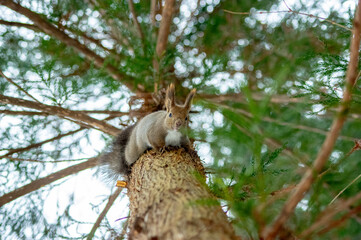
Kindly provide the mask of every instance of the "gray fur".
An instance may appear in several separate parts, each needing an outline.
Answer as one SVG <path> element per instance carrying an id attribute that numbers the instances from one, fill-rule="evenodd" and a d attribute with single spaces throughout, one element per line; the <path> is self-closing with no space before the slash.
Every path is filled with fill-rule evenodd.
<path id="1" fill-rule="evenodd" d="M 152 148 L 158 150 L 165 146 L 175 146 L 189 148 L 190 146 L 190 142 L 187 136 L 181 130 L 188 127 L 188 115 L 191 105 L 192 98 L 194 97 L 196 90 L 194 89 L 190 92 L 183 106 L 175 105 L 174 96 L 174 86 L 172 83 L 168 88 L 165 102 L 167 111 L 157 111 L 146 116 L 136 124 L 125 129 L 119 134 L 113 143 L 111 151 L 102 155 L 101 160 L 103 163 L 108 164 L 110 168 L 114 173 L 128 175 L 131 171 L 131 165 L 148 149 Z"/>
<path id="2" fill-rule="evenodd" d="M 165 146 L 179 146 L 189 144 L 189 139 L 180 132 L 175 130 L 171 130 L 171 126 L 167 126 L 165 123 L 165 119 L 168 113 L 169 112 L 163 111 L 158 111 L 148 115 L 139 121 L 137 125 L 134 129 L 131 135 L 128 143 L 125 149 L 125 158 L 128 165 L 133 164 L 148 148 L 158 149 Z M 179 140 L 172 139 L 171 141 L 167 142 L 167 137 L 169 133 L 174 134 L 174 131 L 178 133 Z"/>
<path id="3" fill-rule="evenodd" d="M 131 165 L 126 163 L 125 156 L 125 148 L 129 140 L 132 131 L 136 125 L 133 125 L 126 128 L 115 138 L 109 151 L 100 156 L 100 160 L 101 164 L 107 165 L 111 169 L 113 174 L 122 174 L 127 175 L 129 174 L 131 170 Z"/>

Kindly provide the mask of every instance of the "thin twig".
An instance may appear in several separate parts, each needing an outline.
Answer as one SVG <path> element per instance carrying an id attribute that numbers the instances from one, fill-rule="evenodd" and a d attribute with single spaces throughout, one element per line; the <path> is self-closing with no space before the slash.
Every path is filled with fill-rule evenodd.
<path id="1" fill-rule="evenodd" d="M 0 20 L 0 24 L 3 25 L 13 27 L 11 26 L 18 27 L 22 27 L 30 29 L 37 32 L 41 31 L 38 27 L 32 24 L 29 24 L 17 22 L 11 22 L 3 20 Z"/>
<path id="2" fill-rule="evenodd" d="M 318 235 L 320 235 L 324 234 L 333 229 L 341 225 L 352 216 L 356 214 L 361 212 L 361 204 L 356 207 L 352 209 L 346 214 L 341 217 L 341 218 L 330 222 L 330 221 L 327 222 L 327 226 L 325 228 L 318 232 Z"/>
<path id="3" fill-rule="evenodd" d="M 289 11 L 293 11 L 292 10 L 288 5 L 285 0 L 283 0 L 283 2 Z"/>
<path id="4" fill-rule="evenodd" d="M 329 204 L 330 206 L 342 193 L 354 183 L 361 177 L 361 174 L 360 174 L 353 180 L 343 189 L 335 196 Z"/>
<path id="5" fill-rule="evenodd" d="M 280 214 L 272 225 L 263 234 L 264 239 L 274 239 L 285 222 L 293 212 L 296 206 L 310 188 L 316 176 L 320 172 L 327 161 L 333 149 L 342 127 L 346 120 L 348 111 L 352 97 L 351 96 L 352 89 L 356 82 L 358 71 L 359 49 L 361 33 L 361 8 L 357 8 L 355 15 L 353 35 L 351 40 L 350 59 L 345 79 L 346 83 L 341 104 L 337 115 L 334 120 L 329 132 L 313 164 L 312 168 L 307 170 L 301 181 L 296 189 L 289 198 L 285 204 Z M 358 1 L 358 6 L 361 6 L 361 0 Z"/>
<path id="6" fill-rule="evenodd" d="M 144 34 L 137 18 L 137 15 L 135 11 L 134 4 L 133 0 L 128 0 L 129 8 L 131 12 L 134 24 L 136 25 L 136 28 L 140 38 L 141 38 L 142 43 L 144 44 L 145 39 Z"/>
<path id="7" fill-rule="evenodd" d="M 54 137 L 43 141 L 38 143 L 32 144 L 28 146 L 21 148 L 20 148 L 9 150 L 9 152 L 1 156 L 0 155 L 0 159 L 8 157 L 12 155 L 13 154 L 22 152 L 27 151 L 34 148 L 37 148 L 47 143 L 55 141 L 67 136 L 72 135 L 84 129 L 82 127 L 78 129 L 73 131 L 68 132 L 64 134 L 60 134 Z"/>
<path id="8" fill-rule="evenodd" d="M 87 159 L 88 158 L 76 159 L 59 160 L 43 160 L 27 159 L 11 157 L 5 157 L 8 159 L 12 161 L 30 162 L 43 163 L 55 163 L 66 162 L 70 162 L 83 161 Z"/>
<path id="9" fill-rule="evenodd" d="M 294 11 L 290 9 L 286 11 L 258 11 L 253 14 L 272 14 L 277 13 L 275 14 L 284 13 L 290 13 L 307 16 L 313 18 L 319 19 L 337 26 L 347 30 L 350 31 L 352 31 L 352 29 L 333 21 L 326 18 L 321 17 L 306 13 L 295 11 Z M 224 9 L 223 11 L 231 14 L 240 15 L 249 15 L 252 13 L 250 12 L 236 12 Z"/>
<path id="10" fill-rule="evenodd" d="M 353 204 L 360 200 L 361 198 L 361 192 L 346 200 L 335 202 L 331 205 L 330 205 L 324 210 L 320 213 L 318 219 L 307 229 L 300 234 L 300 238 L 303 239 L 305 238 L 320 228 L 321 228 L 327 224 L 335 215 L 347 209 Z"/>
<path id="11" fill-rule="evenodd" d="M 30 94 L 24 89 L 19 85 L 12 80 L 12 79 L 8 77 L 0 70 L 0 75 L 2 76 L 9 82 L 15 86 L 21 91 L 25 93 L 25 95 L 26 95 L 35 101 L 39 103 L 39 101 L 34 97 Z"/>
<path id="12" fill-rule="evenodd" d="M 91 230 L 87 237 L 87 240 L 91 240 L 93 237 L 97 229 L 100 225 L 101 221 L 102 221 L 113 204 L 114 202 L 122 191 L 124 189 L 119 187 L 115 190 L 115 191 L 109 198 L 107 203 L 103 210 L 98 217 Z"/>

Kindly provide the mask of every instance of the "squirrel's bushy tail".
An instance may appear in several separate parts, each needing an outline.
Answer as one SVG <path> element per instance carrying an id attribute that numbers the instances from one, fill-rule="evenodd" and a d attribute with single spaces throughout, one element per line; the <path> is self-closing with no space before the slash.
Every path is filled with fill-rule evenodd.
<path id="1" fill-rule="evenodd" d="M 105 170 L 106 177 L 112 179 L 117 178 L 121 175 L 128 175 L 131 170 L 131 166 L 128 165 L 125 159 L 125 147 L 129 140 L 131 133 L 135 126 L 135 124 L 124 129 L 114 140 L 109 150 L 104 153 L 100 156 L 100 161 L 101 165 L 106 165 L 111 172 Z"/>

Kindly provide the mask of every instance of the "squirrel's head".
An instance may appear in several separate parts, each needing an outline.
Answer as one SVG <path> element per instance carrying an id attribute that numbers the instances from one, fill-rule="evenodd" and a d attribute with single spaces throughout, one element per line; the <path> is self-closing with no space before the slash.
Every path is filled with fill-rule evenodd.
<path id="1" fill-rule="evenodd" d="M 188 124 L 188 120 L 189 120 L 188 116 L 191 106 L 192 100 L 196 92 L 196 89 L 193 89 L 188 95 L 185 101 L 184 105 L 177 105 L 175 102 L 175 89 L 174 84 L 171 84 L 168 88 L 166 94 L 165 104 L 167 112 L 167 117 L 166 115 L 165 123 L 166 127 L 170 130 L 178 130 L 183 127 L 186 127 Z"/>

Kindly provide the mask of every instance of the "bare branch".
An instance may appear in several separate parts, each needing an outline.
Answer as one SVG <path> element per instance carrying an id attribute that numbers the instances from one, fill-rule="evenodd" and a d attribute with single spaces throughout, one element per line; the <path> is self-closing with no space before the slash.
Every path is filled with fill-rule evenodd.
<path id="1" fill-rule="evenodd" d="M 0 197 L 0 207 L 16 199 L 29 193 L 37 190 L 47 185 L 67 176 L 74 174 L 86 169 L 91 168 L 97 165 L 98 163 L 98 158 L 90 158 L 90 159 L 86 161 L 69 167 L 49 175 L 43 178 L 42 178 L 35 180 L 28 184 L 15 190 Z"/>
<path id="2" fill-rule="evenodd" d="M 351 99 L 351 91 L 356 82 L 358 73 L 359 48 L 361 33 L 361 8 L 357 7 L 355 15 L 353 35 L 351 40 L 350 59 L 346 75 L 346 85 L 343 94 L 343 98 L 337 115 L 334 120 L 330 130 L 313 164 L 313 167 L 306 172 L 298 186 L 286 202 L 280 214 L 270 228 L 264 232 L 264 239 L 274 239 L 286 220 L 290 217 L 299 201 L 303 198 L 305 193 L 309 190 L 316 176 L 320 172 L 327 161 L 334 147 L 335 143 L 347 116 Z M 357 5 L 361 7 L 361 0 L 359 0 Z"/>
<path id="3" fill-rule="evenodd" d="M 106 205 L 103 210 L 98 217 L 91 230 L 87 238 L 87 240 L 91 240 L 93 237 L 97 229 L 100 225 L 101 221 L 102 221 L 113 204 L 116 199 L 122 191 L 123 189 L 124 188 L 118 187 L 114 193 L 110 196 Z"/>
<path id="4" fill-rule="evenodd" d="M 168 41 L 168 37 L 170 30 L 170 26 L 172 22 L 172 18 L 175 2 L 175 0 L 165 0 L 165 5 L 162 12 L 162 17 L 159 30 L 157 41 L 156 49 L 156 53 L 159 58 L 163 55 L 167 45 Z"/>
<path id="5" fill-rule="evenodd" d="M 77 40 L 70 37 L 66 34 L 47 21 L 40 15 L 10 0 L 0 0 L 0 4 L 5 6 L 25 16 L 31 20 L 40 29 L 47 34 L 61 41 L 67 45 L 73 48 L 84 55 L 89 61 L 94 61 L 95 65 L 100 68 L 104 68 L 113 78 L 120 81 L 130 89 L 133 89 L 134 87 L 132 83 L 132 77 L 124 74 L 120 73 L 118 69 L 112 65 L 108 64 L 105 64 L 105 59 L 98 55 L 82 44 Z"/>
<path id="6" fill-rule="evenodd" d="M 32 101 L 25 100 L 2 95 L 0 95 L 0 102 L 6 104 L 10 104 L 38 110 L 52 114 L 58 116 L 62 118 L 68 118 L 73 119 L 77 121 L 83 122 L 94 127 L 94 128 L 104 132 L 111 135 L 115 136 L 120 130 L 113 126 L 108 124 L 103 121 L 95 119 L 83 113 L 78 112 L 63 108 L 62 107 L 46 105 L 41 103 L 37 103 Z"/>
<path id="7" fill-rule="evenodd" d="M 55 137 L 54 137 L 38 143 L 32 144 L 26 147 L 9 150 L 9 152 L 1 156 L 0 155 L 0 159 L 8 157 L 12 155 L 13 154 L 22 152 L 27 151 L 34 148 L 37 148 L 47 143 L 55 141 L 67 136 L 72 135 L 84 129 L 82 127 L 78 129 L 64 134 L 60 134 Z"/>
<path id="8" fill-rule="evenodd" d="M 3 20 L 0 20 L 0 24 L 8 26 L 22 27 L 30 29 L 34 31 L 42 31 L 35 25 L 29 24 L 17 22 L 11 22 Z"/>
<path id="9" fill-rule="evenodd" d="M 155 22 L 156 10 L 157 0 L 151 0 L 150 15 L 150 21 L 153 27 L 155 26 Z"/>

